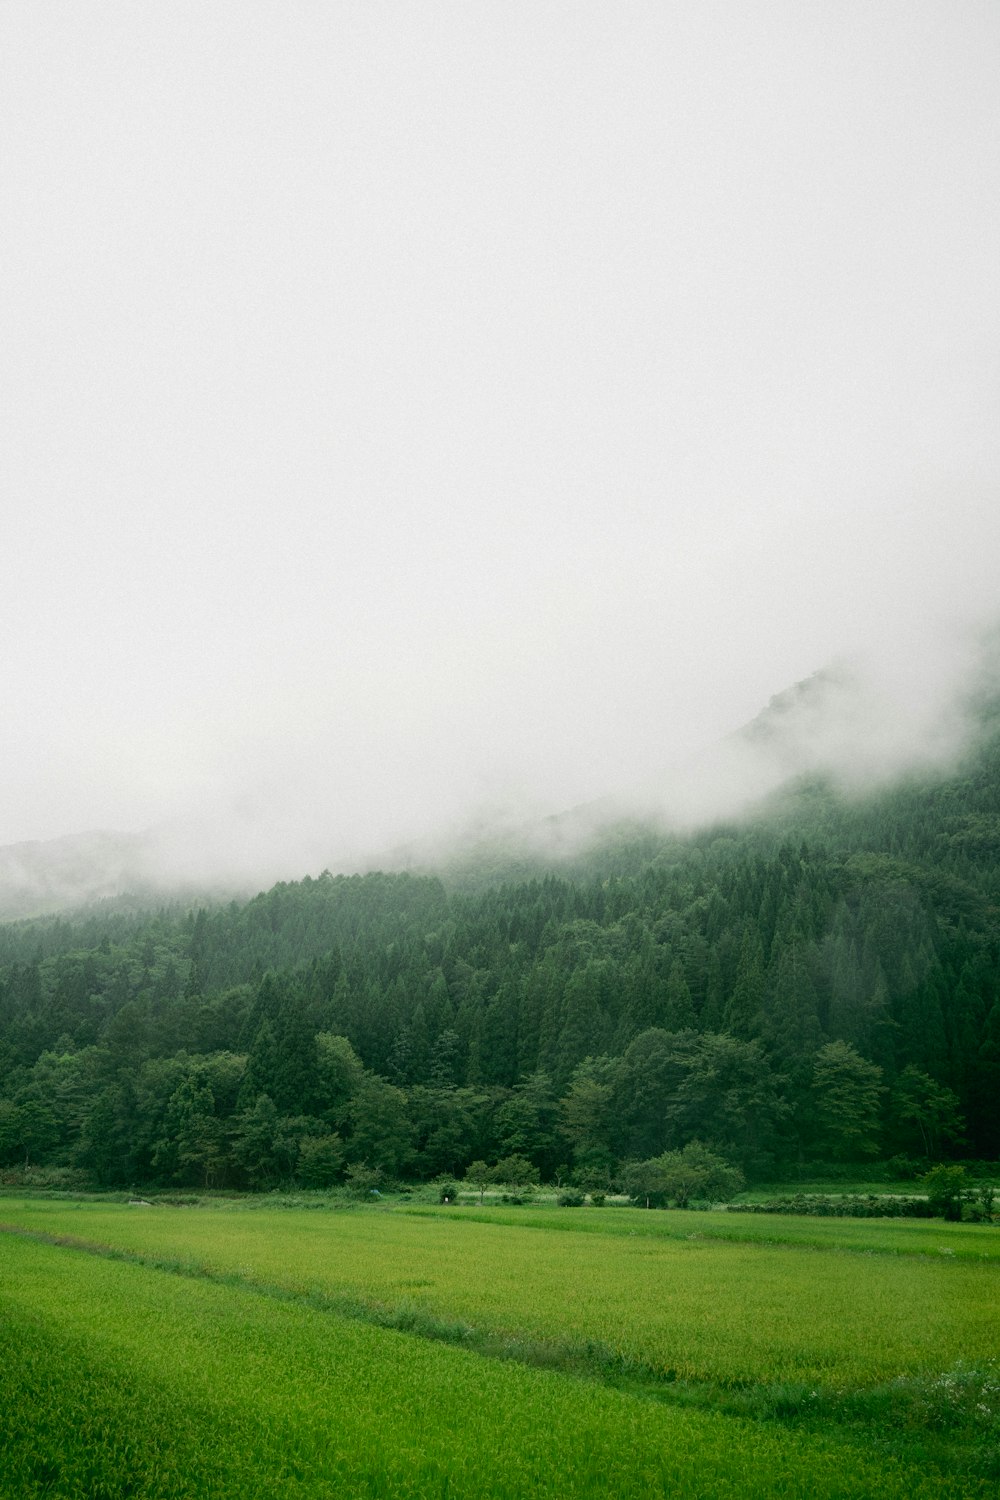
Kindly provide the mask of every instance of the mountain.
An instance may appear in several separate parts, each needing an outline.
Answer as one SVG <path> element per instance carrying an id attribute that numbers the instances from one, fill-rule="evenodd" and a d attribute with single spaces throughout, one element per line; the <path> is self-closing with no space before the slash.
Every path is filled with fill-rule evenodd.
<path id="1" fill-rule="evenodd" d="M 112 897 L 141 885 L 146 843 L 144 835 L 94 831 L 45 841 L 22 842 L 0 848 L 0 917 L 7 920 L 73 908 Z"/>
<path id="2" fill-rule="evenodd" d="M 338 858 L 335 834 L 311 833 L 308 842 L 269 822 L 267 809 L 235 806 L 177 820 L 136 833 L 96 832 L 0 848 L 0 921 L 67 911 L 110 899 L 148 906 L 160 901 L 238 898 L 311 869 L 436 871 L 464 883 L 527 877 L 546 867 L 568 869 L 594 846 L 612 839 L 638 841 L 651 833 L 683 836 L 722 820 L 743 819 L 770 805 L 782 789 L 816 776 L 855 796 L 914 770 L 932 771 L 955 764 L 974 727 L 994 703 L 996 640 L 991 651 L 983 649 L 955 692 L 906 690 L 847 663 L 832 664 L 779 693 L 747 725 L 643 785 L 538 819 L 490 812 L 428 838 L 350 859 Z"/>
<path id="3" fill-rule="evenodd" d="M 914 764 L 877 784 L 837 778 L 806 726 L 851 690 L 821 675 L 774 701 L 737 738 L 800 770 L 740 819 L 716 820 L 689 834 L 636 819 L 609 824 L 574 851 L 567 828 L 580 829 L 581 813 L 564 814 L 561 861 L 481 843 L 463 871 L 323 876 L 279 884 L 246 902 L 145 911 L 108 900 L 75 916 L 0 924 L 0 1173 L 31 1163 L 112 1186 L 329 1184 L 349 1169 L 426 1179 L 519 1152 L 547 1176 L 563 1169 L 609 1181 L 629 1163 L 699 1140 L 754 1175 L 896 1157 L 895 1173 L 950 1155 L 996 1160 L 1000 1150 L 1000 728 L 994 699 L 980 702 L 977 735 L 953 764 Z M 42 853 L 17 854 L 19 877 L 33 874 L 35 898 L 99 887 L 68 844 L 60 887 Z M 130 879 L 136 850 L 96 839 L 108 879 Z"/>
<path id="4" fill-rule="evenodd" d="M 28 841 L 0 847 L 0 922 L 81 910 L 109 901 L 141 911 L 165 902 L 196 902 L 248 896 L 260 887 L 256 882 L 241 879 L 229 872 L 206 878 L 203 858 L 185 870 L 173 856 L 174 850 L 158 828 L 135 833 L 99 830 L 42 841 Z"/>
<path id="5" fill-rule="evenodd" d="M 855 799 L 918 775 L 933 779 L 960 766 L 966 749 L 979 743 L 997 718 L 996 642 L 987 640 L 947 689 L 935 680 L 921 689 L 876 677 L 860 664 L 843 661 L 831 664 L 773 696 L 752 721 L 628 792 L 609 795 L 540 819 L 477 820 L 437 838 L 397 848 L 369 867 L 440 872 L 463 883 L 486 884 L 496 878 L 527 878 L 546 867 L 569 872 L 594 849 L 624 842 L 633 848 L 670 837 L 683 838 L 713 825 L 771 817 L 804 787 L 826 786 L 831 794 Z"/>

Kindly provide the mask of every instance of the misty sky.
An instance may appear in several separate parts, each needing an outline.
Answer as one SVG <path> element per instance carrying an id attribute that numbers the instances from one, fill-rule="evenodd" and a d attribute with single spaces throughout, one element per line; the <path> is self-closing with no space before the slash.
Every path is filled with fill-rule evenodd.
<path id="1" fill-rule="evenodd" d="M 996 611 L 1000 550 L 1000 9 L 993 0 L 730 3 L 446 3 L 4 0 L 0 8 L 0 433 L 2 672 L 0 843 L 103 827 L 137 829 L 192 810 L 310 831 L 330 851 L 403 837 L 480 805 L 558 808 L 640 781 L 753 716 L 772 694 L 840 655 L 868 646 L 919 693 L 966 624 Z"/>

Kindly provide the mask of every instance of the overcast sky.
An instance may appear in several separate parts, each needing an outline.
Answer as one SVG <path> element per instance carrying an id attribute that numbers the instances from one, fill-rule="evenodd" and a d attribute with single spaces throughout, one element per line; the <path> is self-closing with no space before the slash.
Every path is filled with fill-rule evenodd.
<path id="1" fill-rule="evenodd" d="M 2 1 L 0 8 L 1 843 L 103 827 L 137 829 L 197 808 L 312 826 L 332 849 L 402 837 L 481 804 L 559 808 L 638 781 L 751 717 L 775 691 L 865 645 L 915 683 L 920 656 L 996 606 L 1000 556 L 1000 10 L 994 0 L 731 3 L 500 3 Z"/>

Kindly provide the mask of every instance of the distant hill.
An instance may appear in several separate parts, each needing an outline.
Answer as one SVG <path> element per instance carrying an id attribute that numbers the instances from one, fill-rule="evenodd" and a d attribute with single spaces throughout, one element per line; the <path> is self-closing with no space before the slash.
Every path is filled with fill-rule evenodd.
<path id="1" fill-rule="evenodd" d="M 591 851 L 619 846 L 647 849 L 719 824 L 783 816 L 806 795 L 857 798 L 917 777 L 935 780 L 956 770 L 1000 723 L 994 649 L 986 651 L 961 688 L 951 696 L 931 694 L 919 708 L 905 705 L 848 663 L 831 664 L 774 696 L 749 723 L 627 794 L 609 795 L 544 818 L 501 825 L 482 820 L 449 835 L 396 849 L 370 867 L 437 872 L 466 884 L 486 884 L 495 879 L 527 878 L 548 867 L 567 873 L 588 864 Z"/>
<path id="2" fill-rule="evenodd" d="M 548 867 L 568 871 L 596 845 L 683 836 L 722 820 L 743 819 L 774 807 L 783 790 L 816 779 L 855 796 L 916 770 L 933 771 L 958 764 L 963 746 L 996 715 L 996 639 L 983 651 L 976 694 L 942 700 L 935 710 L 916 713 L 846 664 L 831 665 L 779 693 L 745 726 L 642 786 L 540 818 L 482 816 L 426 839 L 372 852 L 367 858 L 338 859 L 336 830 L 318 831 L 307 849 L 283 846 L 280 832 L 226 810 L 132 833 L 101 831 L 0 847 L 0 921 L 56 913 L 111 900 L 148 906 L 162 900 L 246 897 L 278 880 L 321 871 L 389 870 L 438 873 L 467 885 L 529 877 Z"/>
<path id="3" fill-rule="evenodd" d="M 144 835 L 97 831 L 43 841 L 22 842 L 0 848 L 0 916 L 7 919 L 50 913 L 107 899 L 141 883 L 145 842 Z"/>
<path id="4" fill-rule="evenodd" d="M 212 898 L 250 895 L 258 888 L 255 884 L 233 879 L 209 880 L 188 876 L 164 863 L 162 841 L 155 830 L 133 833 L 98 830 L 41 841 L 28 841 L 0 847 L 0 922 L 70 912 L 103 904 L 127 905 L 136 910 L 148 909 L 164 901 L 187 900 L 197 902 Z"/>
<path id="5" fill-rule="evenodd" d="M 589 838 L 573 845 L 588 809 L 552 820 L 553 838 L 491 841 L 486 830 L 442 871 L 315 876 L 276 885 L 251 900 L 190 906 L 115 894 L 145 873 L 145 845 L 98 835 L 15 852 L 7 868 L 34 901 L 91 900 L 89 912 L 0 925 L 0 1171 L 23 1171 L 25 1161 L 111 1185 L 329 1185 L 349 1170 L 425 1179 L 521 1153 L 547 1178 L 569 1167 L 587 1181 L 614 1181 L 624 1166 L 700 1140 L 751 1175 L 794 1174 L 813 1163 L 854 1170 L 878 1156 L 910 1174 L 942 1156 L 998 1159 L 1000 1144 L 1000 724 L 993 699 L 978 704 L 978 733 L 950 763 L 916 760 L 879 782 L 853 781 L 828 759 L 823 699 L 854 701 L 850 687 L 820 677 L 783 696 L 737 737 L 778 749 L 790 771 L 740 817 L 718 815 L 691 832 L 636 817 L 590 821 Z M 800 759 L 788 749 L 812 719 L 824 726 Z"/>

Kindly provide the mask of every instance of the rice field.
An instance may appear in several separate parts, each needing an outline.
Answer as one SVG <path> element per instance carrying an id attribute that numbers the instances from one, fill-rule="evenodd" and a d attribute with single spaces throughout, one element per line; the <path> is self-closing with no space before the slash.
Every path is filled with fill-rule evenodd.
<path id="1" fill-rule="evenodd" d="M 836 1221 L 808 1221 L 804 1240 L 713 1238 L 713 1216 L 623 1211 L 487 1211 L 315 1210 L 234 1204 L 192 1208 L 0 1198 L 0 1264 L 0 1496 L 330 1495 L 985 1495 L 995 1492 L 1000 1432 L 1000 1262 L 995 1228 L 919 1224 L 943 1243 L 897 1253 L 884 1241 L 907 1223 L 851 1224 L 838 1244 Z M 740 1225 L 772 1235 L 782 1227 L 769 1219 Z"/>
<path id="2" fill-rule="evenodd" d="M 184 1208 L 84 1203 L 78 1206 L 32 1201 L 0 1203 L 0 1222 L 76 1238 L 179 1268 L 354 1304 L 408 1309 L 513 1338 L 598 1345 L 620 1360 L 683 1379 L 738 1385 L 792 1380 L 812 1384 L 865 1386 L 962 1360 L 985 1361 L 1000 1352 L 1000 1259 L 943 1254 L 977 1226 L 931 1226 L 916 1220 L 930 1254 L 879 1254 L 897 1223 L 842 1222 L 842 1245 L 831 1221 L 784 1221 L 805 1235 L 797 1242 L 712 1238 L 707 1214 L 681 1215 L 642 1211 L 536 1211 L 533 1223 L 513 1209 L 490 1223 L 461 1209 L 421 1214 L 228 1207 Z M 969 1242 L 1000 1252 L 1000 1234 L 985 1226 Z"/>
<path id="3" fill-rule="evenodd" d="M 517 1226 L 658 1238 L 731 1240 L 736 1242 L 782 1244 L 895 1255 L 940 1255 L 979 1260 L 1000 1260 L 1000 1236 L 995 1225 L 949 1223 L 941 1220 L 820 1218 L 786 1215 L 747 1215 L 723 1211 L 656 1211 L 622 1208 L 598 1211 L 538 1207 L 527 1210 L 499 1205 L 485 1208 L 462 1207 L 463 1218 L 478 1218 L 487 1223 L 506 1223 Z M 416 1204 L 401 1211 L 422 1215 L 454 1215 L 455 1209 Z"/>

